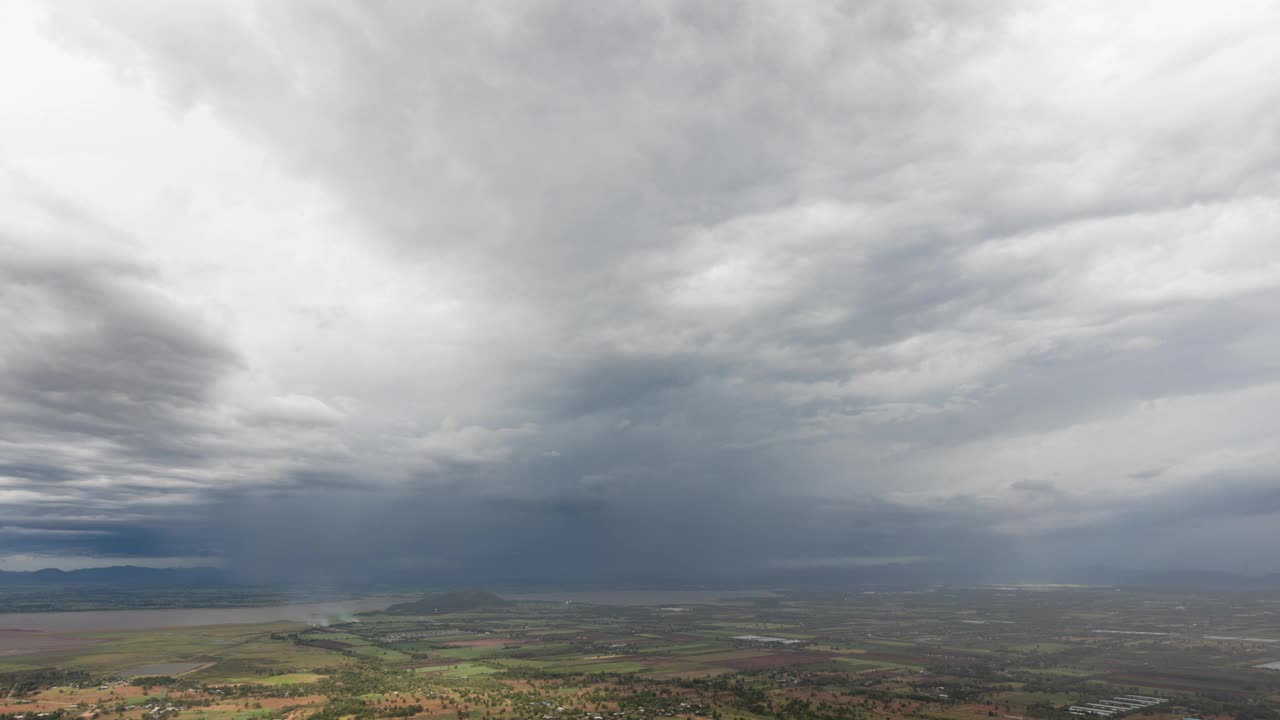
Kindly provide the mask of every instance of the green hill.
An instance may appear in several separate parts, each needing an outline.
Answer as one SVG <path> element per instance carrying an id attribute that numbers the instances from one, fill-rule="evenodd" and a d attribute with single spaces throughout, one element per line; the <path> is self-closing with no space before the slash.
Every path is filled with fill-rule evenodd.
<path id="1" fill-rule="evenodd" d="M 467 589 L 425 597 L 421 600 L 393 605 L 386 610 L 387 614 L 402 615 L 424 615 L 484 609 L 493 609 L 511 606 L 513 603 L 489 592 L 477 589 Z"/>

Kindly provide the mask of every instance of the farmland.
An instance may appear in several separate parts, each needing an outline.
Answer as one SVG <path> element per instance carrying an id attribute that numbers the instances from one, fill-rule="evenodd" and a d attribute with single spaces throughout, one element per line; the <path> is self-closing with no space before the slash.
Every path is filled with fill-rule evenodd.
<path id="1" fill-rule="evenodd" d="M 410 717 L 541 718 L 699 716 L 730 718 L 1047 718 L 1073 718 L 1065 708 L 1125 694 L 1159 697 L 1168 702 L 1134 712 L 1143 718 L 1280 718 L 1280 673 L 1265 667 L 1280 660 L 1277 599 L 1262 595 L 1075 587 L 938 587 L 913 590 L 772 593 L 773 597 L 705 597 L 683 605 L 521 600 L 431 613 L 446 602 L 419 602 L 351 617 L 327 626 L 289 622 L 108 631 L 29 631 L 4 645 L 0 668 L 8 694 L 0 716 L 200 720 Z M 179 676 L 140 677 L 169 669 Z"/>

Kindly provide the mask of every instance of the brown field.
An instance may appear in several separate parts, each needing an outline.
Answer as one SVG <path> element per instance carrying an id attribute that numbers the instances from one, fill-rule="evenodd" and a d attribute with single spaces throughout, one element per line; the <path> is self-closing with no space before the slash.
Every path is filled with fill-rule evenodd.
<path id="1" fill-rule="evenodd" d="M 0 704 L 0 714 L 43 712 L 55 710 L 80 703 L 93 704 L 113 699 L 141 698 L 146 694 L 143 688 L 130 685 L 121 684 L 112 687 L 108 690 L 92 689 L 53 688 L 45 690 L 22 701 L 6 700 L 6 704 Z"/>

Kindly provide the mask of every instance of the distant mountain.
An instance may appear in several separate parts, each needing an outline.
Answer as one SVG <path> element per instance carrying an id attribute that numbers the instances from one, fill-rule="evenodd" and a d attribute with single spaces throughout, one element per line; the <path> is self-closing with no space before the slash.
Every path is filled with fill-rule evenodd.
<path id="1" fill-rule="evenodd" d="M 386 610 L 387 614 L 402 615 L 425 615 L 483 609 L 495 609 L 509 606 L 514 603 L 489 592 L 477 589 L 468 589 L 429 596 L 417 601 L 393 605 Z"/>
<path id="2" fill-rule="evenodd" d="M 156 568 L 133 566 L 114 566 L 66 571 L 51 568 L 27 572 L 0 571 L 0 587 L 58 586 L 123 586 L 127 587 L 148 586 L 222 586 L 235 584 L 223 570 L 210 567 L 184 568 Z"/>

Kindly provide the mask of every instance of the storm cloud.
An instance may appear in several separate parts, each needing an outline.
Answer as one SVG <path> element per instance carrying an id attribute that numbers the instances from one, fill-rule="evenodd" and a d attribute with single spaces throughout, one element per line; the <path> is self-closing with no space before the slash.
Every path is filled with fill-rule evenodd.
<path id="1" fill-rule="evenodd" d="M 538 2 L 518 3 L 8 3 L 0 17 L 0 566 L 219 561 L 248 577 L 557 579 L 748 578 L 758 573 L 906 563 L 1013 576 L 1100 563 L 1156 568 L 1278 572 L 1280 456 L 1270 425 L 1280 396 L 1280 12 L 1272 4 L 911 2 Z"/>

